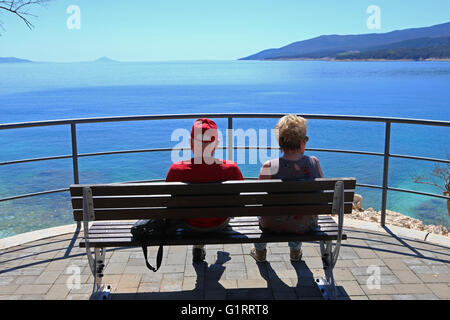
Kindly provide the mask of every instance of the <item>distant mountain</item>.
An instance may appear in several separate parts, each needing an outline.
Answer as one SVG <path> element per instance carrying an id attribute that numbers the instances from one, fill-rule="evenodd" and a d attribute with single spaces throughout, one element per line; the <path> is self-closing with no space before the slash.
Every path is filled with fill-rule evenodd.
<path id="1" fill-rule="evenodd" d="M 407 49 L 412 52 L 418 48 L 430 48 L 428 56 L 433 56 L 433 48 L 447 45 L 450 37 L 450 22 L 446 23 L 424 28 L 417 28 L 394 31 L 387 33 L 379 33 L 355 35 L 326 35 L 307 40 L 295 42 L 286 46 L 276 49 L 268 49 L 239 60 L 298 59 L 316 59 L 328 58 L 333 59 L 348 54 L 346 58 L 352 56 L 356 59 L 363 56 L 362 53 L 367 52 L 380 51 L 378 55 L 382 56 L 381 50 L 394 49 Z M 437 49 L 441 53 L 446 52 L 441 49 Z M 449 58 L 450 56 L 443 55 Z"/>
<path id="2" fill-rule="evenodd" d="M 31 63 L 34 62 L 29 60 L 23 59 L 21 59 L 13 57 L 0 57 L 0 63 Z"/>
<path id="3" fill-rule="evenodd" d="M 98 59 L 92 62 L 118 62 L 107 57 L 102 57 Z"/>

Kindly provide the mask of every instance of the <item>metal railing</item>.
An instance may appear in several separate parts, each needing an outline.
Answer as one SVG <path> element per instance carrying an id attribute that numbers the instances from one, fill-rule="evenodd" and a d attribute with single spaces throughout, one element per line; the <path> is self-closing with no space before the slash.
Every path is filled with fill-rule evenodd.
<path id="1" fill-rule="evenodd" d="M 247 146 L 233 146 L 233 119 L 274 119 L 282 117 L 286 114 L 190 114 L 156 115 L 90 118 L 45 121 L 4 124 L 0 124 L 0 130 L 28 128 L 35 127 L 61 126 L 65 125 L 70 126 L 72 155 L 65 155 L 0 162 L 0 166 L 41 161 L 64 159 L 72 159 L 73 171 L 73 180 L 75 184 L 79 184 L 79 175 L 78 158 L 87 157 L 120 154 L 173 151 L 178 150 L 183 150 L 183 148 L 166 148 L 144 149 L 125 150 L 79 154 L 77 146 L 77 125 L 97 123 L 139 121 L 196 119 L 205 117 L 217 119 L 222 118 L 228 120 L 228 145 L 222 148 L 227 150 L 227 158 L 232 160 L 234 149 L 275 149 L 271 147 Z M 376 122 L 385 124 L 385 134 L 384 153 L 353 150 L 310 148 L 305 149 L 309 151 L 330 152 L 384 157 L 382 185 L 356 184 L 360 187 L 373 188 L 382 190 L 381 209 L 381 225 L 385 227 L 386 213 L 387 191 L 395 191 L 409 193 L 444 199 L 450 199 L 448 196 L 392 187 L 388 186 L 389 162 L 390 158 L 399 158 L 444 163 L 449 164 L 450 160 L 397 154 L 390 153 L 391 137 L 391 124 L 401 124 L 420 125 L 446 127 L 450 127 L 450 121 L 442 121 L 415 119 L 360 116 L 298 114 L 306 119 L 352 121 L 365 122 Z M 36 196 L 69 191 L 69 188 L 49 190 L 4 198 L 0 199 L 1 202 Z"/>

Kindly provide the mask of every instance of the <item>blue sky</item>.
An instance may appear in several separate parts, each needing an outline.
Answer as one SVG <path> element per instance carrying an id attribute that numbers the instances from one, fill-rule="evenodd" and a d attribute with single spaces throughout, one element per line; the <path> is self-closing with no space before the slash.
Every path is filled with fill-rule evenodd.
<path id="1" fill-rule="evenodd" d="M 232 60 L 258 52 L 264 49 L 280 47 L 296 41 L 303 40 L 325 34 L 353 34 L 383 32 L 414 27 L 423 27 L 450 21 L 450 0 L 444 0 L 339 0 L 306 1 L 302 0 L 229 0 L 225 1 L 209 0 L 131 0 L 127 1 L 87 0 L 53 0 L 44 7 L 31 10 L 39 17 L 30 19 L 36 27 L 31 31 L 18 18 L 0 10 L 0 20 L 5 28 L 0 39 L 0 57 L 12 56 L 40 61 L 80 61 L 93 60 L 103 56 L 122 61 L 210 60 Z M 381 30 L 369 30 L 366 23 L 370 15 L 365 10 L 371 5 L 377 5 L 381 11 Z M 68 29 L 66 23 L 70 16 L 66 11 L 71 4 L 80 7 L 80 29 Z"/>

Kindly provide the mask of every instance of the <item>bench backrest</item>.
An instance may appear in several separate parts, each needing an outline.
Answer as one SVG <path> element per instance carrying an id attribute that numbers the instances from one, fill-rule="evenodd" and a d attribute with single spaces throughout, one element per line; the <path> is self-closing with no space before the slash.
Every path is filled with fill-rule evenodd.
<path id="1" fill-rule="evenodd" d="M 91 189 L 95 216 L 89 220 L 125 220 L 169 218 L 179 219 L 188 218 L 219 217 L 296 215 L 331 214 L 335 185 L 337 181 L 344 181 L 344 213 L 351 213 L 356 182 L 356 178 L 322 178 L 310 181 L 253 180 L 195 184 L 181 183 L 154 183 L 93 185 L 71 185 L 70 190 L 75 221 L 83 221 L 83 191 L 86 187 Z"/>

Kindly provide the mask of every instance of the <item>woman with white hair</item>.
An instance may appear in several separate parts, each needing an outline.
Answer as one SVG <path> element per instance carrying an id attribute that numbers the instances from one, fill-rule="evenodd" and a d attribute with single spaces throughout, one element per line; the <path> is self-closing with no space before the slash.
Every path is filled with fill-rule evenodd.
<path id="1" fill-rule="evenodd" d="M 300 180 L 312 180 L 323 176 L 319 161 L 316 157 L 304 155 L 306 144 L 309 139 L 307 135 L 307 120 L 301 117 L 294 115 L 287 115 L 280 119 L 275 127 L 280 148 L 283 153 L 281 158 L 268 161 L 262 167 L 259 175 L 259 179 L 280 179 L 285 181 Z M 277 217 L 267 216 L 259 218 L 261 229 L 273 232 L 302 234 L 316 228 L 318 215 L 294 215 Z M 258 262 L 262 262 L 266 261 L 266 243 L 255 243 L 250 255 Z M 291 261 L 298 261 L 302 258 L 301 242 L 289 242 Z"/>

